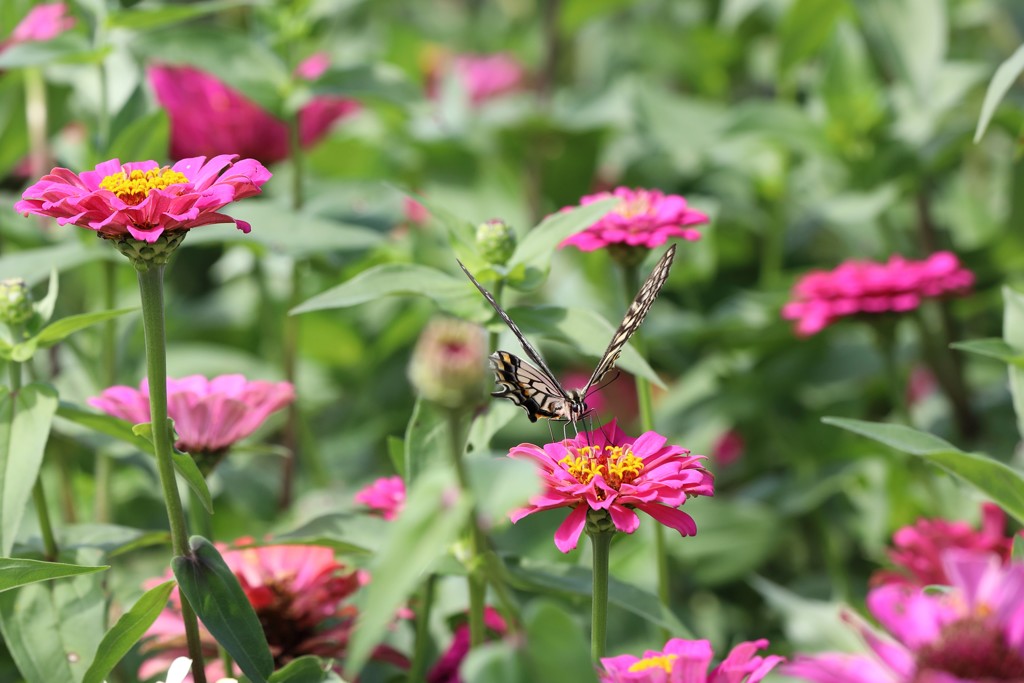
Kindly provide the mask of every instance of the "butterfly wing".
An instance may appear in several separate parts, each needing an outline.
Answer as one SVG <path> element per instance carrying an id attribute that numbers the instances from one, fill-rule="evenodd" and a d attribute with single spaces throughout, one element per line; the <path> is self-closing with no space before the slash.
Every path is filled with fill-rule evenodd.
<path id="1" fill-rule="evenodd" d="M 491 396 L 510 399 L 515 404 L 524 408 L 531 422 L 536 422 L 538 418 L 555 419 L 569 419 L 566 410 L 567 403 L 560 386 L 544 373 L 512 354 L 499 350 L 490 356 L 491 365 L 495 373 L 496 382 L 500 387 L 499 391 L 492 392 Z"/>
<path id="2" fill-rule="evenodd" d="M 673 244 L 660 259 L 630 305 L 624 317 L 586 385 L 580 392 L 585 396 L 591 387 L 602 380 L 607 373 L 612 370 L 624 346 L 642 323 L 663 286 L 667 280 L 674 257 L 676 246 Z"/>

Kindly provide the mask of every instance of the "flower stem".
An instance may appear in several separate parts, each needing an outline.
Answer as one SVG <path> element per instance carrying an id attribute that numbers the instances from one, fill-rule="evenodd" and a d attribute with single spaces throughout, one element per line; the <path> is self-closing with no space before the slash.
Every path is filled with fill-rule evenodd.
<path id="1" fill-rule="evenodd" d="M 152 434 L 160 481 L 168 514 L 172 551 L 175 556 L 189 555 L 185 516 L 178 489 L 171 457 L 171 436 L 168 427 L 167 398 L 166 346 L 164 316 L 163 278 L 164 266 L 151 264 L 146 270 L 137 269 L 141 300 L 146 352 Z M 181 607 L 193 677 L 196 683 L 206 682 L 197 618 L 186 597 L 181 594 Z"/>
<path id="2" fill-rule="evenodd" d="M 415 634 L 415 641 L 413 655 L 407 678 L 410 683 L 414 683 L 424 680 L 426 668 L 429 642 L 430 638 L 429 629 L 429 620 L 433 604 L 436 580 L 436 574 L 429 574 L 420 590 L 420 599 L 416 611 Z"/>
<path id="3" fill-rule="evenodd" d="M 95 488 L 94 517 L 96 522 L 104 523 L 110 520 L 110 486 L 112 474 L 112 457 L 99 451 L 95 466 Z M 102 330 L 103 375 L 101 381 L 107 387 L 115 385 L 117 378 L 117 321 L 112 319 L 104 323 Z M 103 270 L 104 306 L 105 310 L 112 310 L 116 305 L 117 264 L 109 260 L 103 262 L 101 266 Z"/>
<path id="4" fill-rule="evenodd" d="M 33 67 L 23 69 L 26 103 L 26 124 L 28 129 L 29 147 L 29 172 L 31 177 L 39 177 L 49 171 L 50 152 L 47 132 L 48 124 L 48 117 L 45 82 L 41 69 Z"/>
<path id="5" fill-rule="evenodd" d="M 592 591 L 592 610 L 591 651 L 592 659 L 596 664 L 605 653 L 607 636 L 607 624 L 610 546 L 614 531 L 606 530 L 589 533 L 592 547 L 592 572 L 593 576 Z"/>

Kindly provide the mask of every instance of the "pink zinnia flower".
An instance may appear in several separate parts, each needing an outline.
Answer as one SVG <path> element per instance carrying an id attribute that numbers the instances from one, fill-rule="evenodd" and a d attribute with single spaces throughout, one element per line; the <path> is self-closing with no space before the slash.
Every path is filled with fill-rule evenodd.
<path id="1" fill-rule="evenodd" d="M 776 666 L 785 660 L 781 657 L 774 655 L 763 657 L 756 654 L 757 650 L 768 646 L 768 641 L 764 639 L 742 643 L 736 646 L 717 667 L 708 672 L 714 654 L 709 641 L 672 638 L 666 644 L 663 651 L 645 651 L 643 658 L 630 655 L 624 655 L 601 659 L 602 669 L 599 673 L 602 683 L 758 683 Z"/>
<path id="2" fill-rule="evenodd" d="M 907 384 L 905 394 L 906 403 L 910 406 L 917 404 L 935 391 L 939 386 L 936 378 L 933 372 L 925 366 L 917 365 L 912 368 L 907 379 Z"/>
<path id="3" fill-rule="evenodd" d="M 67 7 L 65 3 L 59 2 L 36 5 L 31 8 L 28 13 L 16 26 L 7 40 L 0 43 L 0 51 L 9 46 L 20 43 L 45 41 L 50 40 L 75 26 L 75 18 L 67 14 Z"/>
<path id="4" fill-rule="evenodd" d="M 1006 515 L 999 507 L 991 503 L 983 503 L 982 508 L 982 527 L 977 531 L 965 522 L 942 519 L 921 519 L 912 525 L 898 529 L 893 536 L 893 547 L 888 552 L 890 558 L 897 567 L 897 571 L 885 570 L 876 573 L 872 578 L 872 584 L 897 583 L 918 587 L 951 584 L 942 559 L 947 550 L 954 548 L 983 555 L 994 554 L 1005 563 L 1009 561 L 1014 538 L 1005 535 Z"/>
<path id="5" fill-rule="evenodd" d="M 462 54 L 451 57 L 441 54 L 435 53 L 427 57 L 430 63 L 427 78 L 427 92 L 429 97 L 436 97 L 440 81 L 449 73 L 453 73 L 460 80 L 472 104 L 477 105 L 499 96 L 520 89 L 525 78 L 524 69 L 514 57 L 505 53 L 483 54 Z"/>
<path id="6" fill-rule="evenodd" d="M 597 430 L 581 433 L 575 438 L 545 445 L 522 444 L 510 450 L 509 457 L 533 460 L 539 467 L 546 486 L 545 492 L 532 498 L 527 506 L 510 514 L 513 523 L 538 511 L 564 507 L 573 509 L 555 533 L 555 544 L 563 553 L 574 549 L 584 528 L 589 510 L 606 510 L 618 531 L 633 533 L 640 524 L 634 509 L 639 509 L 684 536 L 696 534 L 696 524 L 690 516 L 678 509 L 690 495 L 713 495 L 713 476 L 699 464 L 704 457 L 678 446 L 666 446 L 666 438 L 652 431 L 635 438 L 625 436 L 614 421 Z"/>
<path id="7" fill-rule="evenodd" d="M 712 458 L 720 465 L 724 467 L 731 465 L 737 461 L 742 457 L 745 450 L 745 441 L 740 433 L 732 429 L 729 429 L 720 435 L 712 447 Z"/>
<path id="8" fill-rule="evenodd" d="M 427 675 L 426 683 L 461 683 L 462 679 L 459 674 L 459 667 L 470 650 L 471 638 L 468 623 L 463 622 L 456 628 L 451 644 Z M 488 640 L 495 640 L 507 633 L 507 624 L 498 612 L 491 607 L 487 606 L 484 611 L 484 621 Z"/>
<path id="9" fill-rule="evenodd" d="M 150 243 L 156 242 L 165 231 L 182 231 L 209 224 L 233 223 L 246 234 L 252 229 L 248 223 L 217 212 L 229 203 L 258 194 L 271 175 L 259 162 L 249 159 L 234 162 L 238 155 L 220 155 L 207 161 L 204 157 L 182 159 L 170 167 L 161 167 L 154 161 L 122 163 L 117 158 L 101 163 L 94 170 L 76 174 L 66 168 L 56 168 L 26 190 L 13 208 L 24 215 L 34 214 L 56 218 L 59 225 L 72 224 L 96 231 L 103 237 L 121 239 L 129 236 Z"/>
<path id="10" fill-rule="evenodd" d="M 815 334 L 842 317 L 863 314 L 897 313 L 916 309 L 924 299 L 966 292 L 974 282 L 973 274 L 960 266 L 957 257 L 950 252 L 936 252 L 923 261 L 907 260 L 897 255 L 891 257 L 887 263 L 860 261 L 847 261 L 832 271 L 813 271 L 803 276 L 793 288 L 792 300 L 782 308 L 782 318 L 796 321 L 796 333 L 802 337 Z"/>
<path id="11" fill-rule="evenodd" d="M 379 478 L 369 485 L 359 490 L 354 497 L 355 501 L 363 504 L 379 514 L 384 519 L 389 521 L 394 519 L 401 511 L 405 503 L 406 494 L 404 482 L 399 475 L 385 478 Z"/>
<path id="12" fill-rule="evenodd" d="M 365 573 L 356 571 L 337 561 L 332 550 L 324 547 L 283 545 L 230 550 L 219 548 L 225 562 L 235 574 L 261 622 L 277 668 L 303 655 L 313 655 L 340 660 L 345 656 L 348 642 L 357 614 L 356 606 L 350 604 L 353 594 L 369 580 Z M 144 679 L 166 670 L 173 659 L 187 654 L 178 591 L 175 587 L 168 606 L 149 629 L 141 651 L 148 656 L 139 671 L 139 678 Z M 208 678 L 214 680 L 224 675 L 215 639 L 200 625 Z M 391 648 L 379 647 L 374 658 L 402 666 L 407 665 L 405 658 Z M 147 582 L 148 588 L 173 577 L 168 570 L 164 577 Z M 252 539 L 238 539 L 242 545 Z"/>
<path id="13" fill-rule="evenodd" d="M 231 149 L 244 156 L 255 158 L 268 165 L 289 157 L 290 149 L 288 124 L 265 111 L 257 104 L 211 75 L 190 66 L 171 66 L 157 65 L 147 68 L 148 78 L 157 98 L 170 117 L 171 131 L 170 153 L 172 157 L 208 155 L 224 149 Z M 359 103 L 351 99 L 333 96 L 319 96 L 309 101 L 299 112 L 299 137 L 303 148 L 311 147 L 325 136 L 336 121 L 359 110 Z M 295 72 L 304 80 L 318 79 L 330 64 L 325 54 L 315 54 L 299 65 Z"/>
<path id="14" fill-rule="evenodd" d="M 293 386 L 286 382 L 248 381 L 240 374 L 218 376 L 209 380 L 199 375 L 167 380 L 168 414 L 174 421 L 179 437 L 176 448 L 197 457 L 211 469 L 230 446 L 254 432 L 270 414 L 290 404 L 295 398 Z M 104 390 L 100 396 L 88 399 L 89 405 L 134 424 L 150 422 L 148 381 L 143 379 L 138 389 L 126 386 L 114 386 Z"/>
<path id="15" fill-rule="evenodd" d="M 665 195 L 660 190 L 637 189 L 618 187 L 614 191 L 591 194 L 581 198 L 580 205 L 586 205 L 609 198 L 617 198 L 621 200 L 618 206 L 594 224 L 564 240 L 560 246 L 575 246 L 583 251 L 592 251 L 614 245 L 651 249 L 660 246 L 671 238 L 679 237 L 692 242 L 701 238 L 700 232 L 691 226 L 708 222 L 708 216 L 689 207 L 683 197 L 676 195 Z"/>
<path id="16" fill-rule="evenodd" d="M 800 657 L 782 670 L 784 674 L 820 683 L 962 683 L 1024 680 L 1024 564 L 1004 565 L 998 556 L 950 549 L 944 555 L 945 572 L 952 587 L 947 593 L 931 593 L 908 585 L 889 584 L 873 589 L 867 597 L 868 608 L 888 634 L 881 634 L 851 614 L 844 615 L 872 650 L 867 654 L 825 653 Z"/>

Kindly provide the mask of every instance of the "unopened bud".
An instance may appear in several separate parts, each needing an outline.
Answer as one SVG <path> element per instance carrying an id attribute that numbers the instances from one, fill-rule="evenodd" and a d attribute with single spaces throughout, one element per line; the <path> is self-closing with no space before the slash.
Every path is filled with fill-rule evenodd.
<path id="1" fill-rule="evenodd" d="M 18 326 L 23 324 L 31 318 L 34 312 L 31 293 L 25 281 L 20 278 L 11 278 L 0 281 L 0 321 L 13 326 Z"/>
<path id="2" fill-rule="evenodd" d="M 482 257 L 491 264 L 498 265 L 505 265 L 513 254 L 517 244 L 517 238 L 514 230 L 502 220 L 493 219 L 478 225 L 476 232 L 476 242 L 478 250 Z"/>
<path id="3" fill-rule="evenodd" d="M 416 390 L 426 399 L 441 406 L 452 409 L 470 409 L 480 404 L 484 397 L 488 373 L 486 361 L 486 341 L 483 329 L 474 324 L 451 318 L 440 318 L 430 322 L 422 333 L 414 350 L 409 370 L 409 377 Z"/>

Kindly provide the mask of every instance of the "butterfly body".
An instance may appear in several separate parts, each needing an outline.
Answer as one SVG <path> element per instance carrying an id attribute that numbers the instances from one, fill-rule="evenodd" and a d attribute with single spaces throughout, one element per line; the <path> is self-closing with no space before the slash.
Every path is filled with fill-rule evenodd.
<path id="1" fill-rule="evenodd" d="M 493 297 L 472 275 L 460 261 L 460 267 L 514 334 L 533 365 L 507 351 L 498 350 L 489 357 L 499 389 L 492 396 L 507 399 L 524 408 L 532 423 L 542 418 L 577 423 L 590 412 L 586 402 L 587 394 L 612 370 L 626 343 L 642 322 L 668 277 L 675 251 L 673 244 L 661 258 L 635 297 L 586 385 L 577 389 L 568 390 L 562 387 L 539 353 L 525 337 L 515 323 Z"/>

